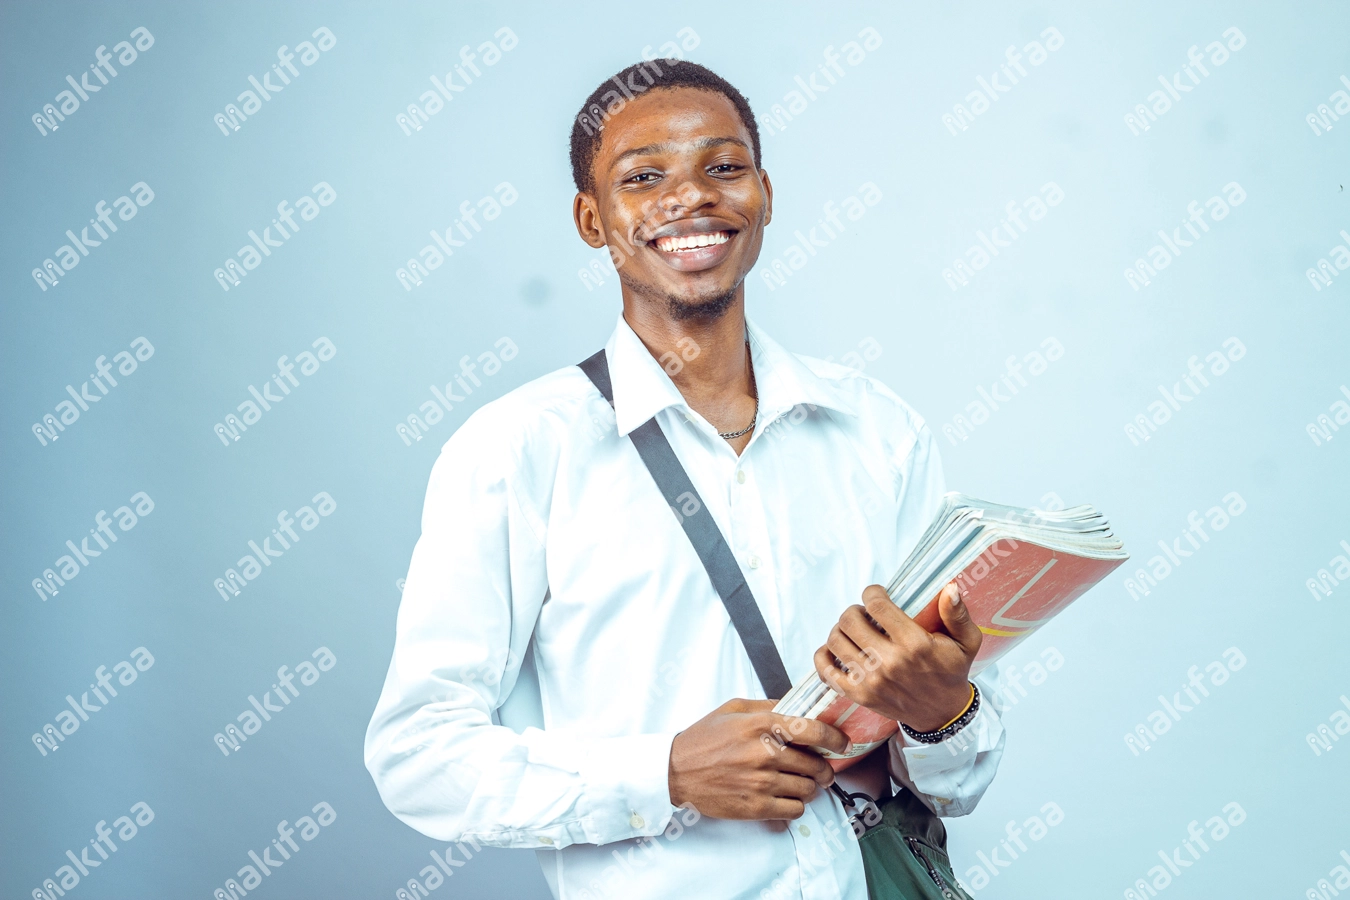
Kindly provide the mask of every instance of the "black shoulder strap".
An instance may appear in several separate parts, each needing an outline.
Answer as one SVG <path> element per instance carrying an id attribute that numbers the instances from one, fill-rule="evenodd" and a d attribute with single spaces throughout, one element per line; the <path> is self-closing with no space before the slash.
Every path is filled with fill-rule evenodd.
<path id="1" fill-rule="evenodd" d="M 630 438 L 668 504 L 681 512 L 683 528 L 709 575 L 741 639 L 767 697 L 778 700 L 791 689 L 791 682 L 755 599 L 728 545 L 654 417 L 630 433 Z M 609 403 L 613 404 L 612 385 L 604 349 L 578 365 Z M 691 498 L 697 508 L 692 514 L 683 514 Z"/>

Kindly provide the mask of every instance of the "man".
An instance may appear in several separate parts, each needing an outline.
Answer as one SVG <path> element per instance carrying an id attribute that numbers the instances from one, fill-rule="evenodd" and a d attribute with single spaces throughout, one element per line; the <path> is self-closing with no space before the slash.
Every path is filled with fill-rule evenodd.
<path id="1" fill-rule="evenodd" d="M 407 824 L 437 839 L 536 849 L 555 897 L 867 897 L 860 854 L 841 804 L 827 789 L 834 773 L 814 747 L 842 753 L 848 740 L 833 727 L 774 715 L 742 643 L 691 544 L 627 436 L 654 416 L 736 557 L 792 679 L 817 671 L 850 697 L 918 732 L 933 732 L 968 709 L 972 693 L 966 678 L 981 637 L 949 585 L 939 601 L 946 634 L 929 635 L 895 609 L 876 582 L 888 579 L 925 529 L 945 490 L 933 436 L 920 418 L 884 386 L 848 368 L 790 355 L 744 318 L 745 278 L 755 263 L 772 213 L 772 192 L 749 103 L 732 85 L 694 63 L 659 61 L 625 69 L 588 98 L 573 130 L 574 221 L 587 245 L 609 248 L 619 272 L 624 310 L 605 348 L 613 386 L 613 409 L 578 367 L 559 370 L 480 408 L 446 444 L 433 470 L 401 606 L 392 665 L 366 738 L 366 762 L 388 807 Z M 985 702 L 955 742 L 935 747 L 901 733 L 838 779 L 878 797 L 894 783 L 913 790 L 941 816 L 969 813 L 993 777 L 1004 741 L 997 713 Z"/>

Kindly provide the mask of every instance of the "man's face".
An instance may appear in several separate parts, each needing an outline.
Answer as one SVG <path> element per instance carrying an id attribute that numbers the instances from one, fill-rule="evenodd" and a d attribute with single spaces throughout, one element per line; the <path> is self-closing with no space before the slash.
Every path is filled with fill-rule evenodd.
<path id="1" fill-rule="evenodd" d="M 771 214 L 772 189 L 767 175 L 755 168 L 750 135 L 731 102 L 720 93 L 683 87 L 651 91 L 633 100 L 606 123 L 593 167 L 594 195 L 578 194 L 573 211 L 580 234 L 593 248 L 610 244 L 623 285 L 634 294 L 667 301 L 676 315 L 697 316 L 701 308 L 712 314 L 722 311 L 757 259 Z"/>

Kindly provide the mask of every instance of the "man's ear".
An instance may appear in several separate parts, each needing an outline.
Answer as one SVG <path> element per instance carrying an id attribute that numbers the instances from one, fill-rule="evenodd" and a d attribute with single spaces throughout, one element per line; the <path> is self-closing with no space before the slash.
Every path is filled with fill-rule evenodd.
<path id="1" fill-rule="evenodd" d="M 590 195 L 583 192 L 578 192 L 574 200 L 573 211 L 574 223 L 580 237 L 591 247 L 597 249 L 607 246 L 600 217 L 595 199 Z"/>
<path id="2" fill-rule="evenodd" d="M 766 170 L 760 169 L 759 175 L 766 198 L 766 211 L 764 223 L 766 225 L 770 223 L 772 219 L 772 212 L 773 190 L 769 176 Z"/>

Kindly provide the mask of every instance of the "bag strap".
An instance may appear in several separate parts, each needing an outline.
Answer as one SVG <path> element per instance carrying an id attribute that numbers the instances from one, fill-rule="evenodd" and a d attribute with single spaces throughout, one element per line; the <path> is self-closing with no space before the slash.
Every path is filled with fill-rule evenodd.
<path id="1" fill-rule="evenodd" d="M 629 437 L 667 503 L 673 508 L 682 510 L 692 498 L 697 508 L 694 513 L 682 516 L 681 524 L 709 576 L 744 646 L 767 697 L 780 700 L 791 688 L 792 684 L 756 601 L 726 541 L 656 420 L 652 418 L 631 432 Z M 613 390 L 606 355 L 603 349 L 578 365 L 605 399 L 613 406 Z"/>

